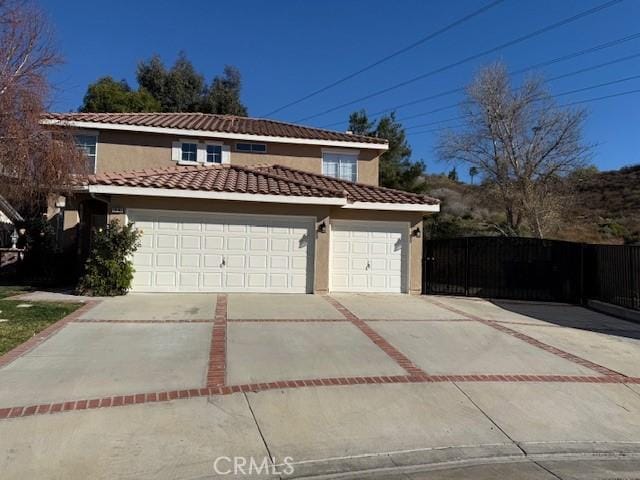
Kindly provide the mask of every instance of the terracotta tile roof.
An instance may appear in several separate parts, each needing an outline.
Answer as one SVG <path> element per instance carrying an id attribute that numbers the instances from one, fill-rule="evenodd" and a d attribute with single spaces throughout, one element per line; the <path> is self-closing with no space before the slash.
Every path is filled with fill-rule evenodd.
<path id="1" fill-rule="evenodd" d="M 428 204 L 440 204 L 439 200 L 431 197 L 383 187 L 377 187 L 365 184 L 352 182 L 312 173 L 278 165 L 255 165 L 252 168 L 261 172 L 269 172 L 290 180 L 309 183 L 331 189 L 345 191 L 348 198 L 352 201 L 389 203 Z"/>
<path id="2" fill-rule="evenodd" d="M 225 164 L 209 166 L 180 166 L 157 169 L 98 174 L 89 176 L 84 184 L 92 185 L 157 188 L 200 191 L 260 194 L 308 197 L 345 198 L 349 201 L 424 204 L 430 205 L 440 203 L 435 198 L 389 189 L 333 179 L 320 175 L 312 174 L 276 165 L 241 166 Z"/>
<path id="3" fill-rule="evenodd" d="M 265 119 L 201 113 L 47 113 L 42 116 L 43 120 L 94 122 L 122 125 L 169 128 L 240 134 L 319 140 L 367 143 L 374 145 L 386 145 L 388 141 L 384 139 L 351 134 Z"/>

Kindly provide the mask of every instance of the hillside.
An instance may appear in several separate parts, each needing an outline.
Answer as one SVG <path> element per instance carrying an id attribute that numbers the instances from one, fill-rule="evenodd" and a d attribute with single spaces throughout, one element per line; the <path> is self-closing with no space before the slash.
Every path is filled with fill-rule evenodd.
<path id="1" fill-rule="evenodd" d="M 563 221 L 551 238 L 592 243 L 636 243 L 640 241 L 640 164 L 614 171 L 600 172 L 585 171 L 575 175 L 567 180 L 567 188 L 572 193 L 563 216 Z M 432 235 L 438 237 L 446 237 L 464 235 L 498 235 L 502 216 L 502 212 L 494 207 L 493 202 L 488 197 L 486 187 L 455 182 L 442 175 L 426 175 L 425 181 L 429 187 L 429 193 L 443 201 L 442 214 L 432 223 Z"/>
<path id="2" fill-rule="evenodd" d="M 572 217 L 576 219 L 577 232 L 581 232 L 588 237 L 584 241 L 596 241 L 610 243 L 638 242 L 640 238 L 640 164 L 618 170 L 596 173 L 585 177 L 575 182 L 576 199 L 570 213 Z"/>

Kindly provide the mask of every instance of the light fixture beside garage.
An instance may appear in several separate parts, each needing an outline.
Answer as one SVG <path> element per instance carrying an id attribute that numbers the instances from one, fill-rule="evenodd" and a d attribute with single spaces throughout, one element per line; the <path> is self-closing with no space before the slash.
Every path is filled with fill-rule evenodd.
<path id="1" fill-rule="evenodd" d="M 411 236 L 417 238 L 421 238 L 421 232 L 420 227 L 417 227 L 411 231 Z"/>
<path id="2" fill-rule="evenodd" d="M 320 233 L 326 233 L 326 224 L 323 220 L 317 227 L 317 232 Z"/>

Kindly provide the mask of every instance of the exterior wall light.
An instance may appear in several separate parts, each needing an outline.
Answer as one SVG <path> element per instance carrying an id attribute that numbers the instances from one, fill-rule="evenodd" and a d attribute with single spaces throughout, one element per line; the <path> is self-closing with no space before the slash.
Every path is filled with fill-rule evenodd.
<path id="1" fill-rule="evenodd" d="M 421 238 L 421 231 L 419 227 L 416 227 L 415 229 L 411 231 L 411 236 L 417 238 Z"/>
<path id="2" fill-rule="evenodd" d="M 317 227 L 317 232 L 320 233 L 326 233 L 326 224 L 323 220 Z"/>

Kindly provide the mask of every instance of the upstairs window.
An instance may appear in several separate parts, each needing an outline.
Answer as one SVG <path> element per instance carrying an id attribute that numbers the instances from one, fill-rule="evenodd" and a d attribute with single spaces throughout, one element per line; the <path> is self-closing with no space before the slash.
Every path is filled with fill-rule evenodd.
<path id="1" fill-rule="evenodd" d="M 266 153 L 267 147 L 266 149 L 266 144 L 254 143 L 236 143 L 236 150 L 241 152 L 258 153 Z"/>
<path id="2" fill-rule="evenodd" d="M 349 153 L 343 153 L 323 152 L 323 175 L 354 182 L 357 182 L 357 154 Z"/>
<path id="3" fill-rule="evenodd" d="M 213 141 L 209 141 L 199 142 L 193 139 L 183 139 L 172 143 L 172 159 L 178 163 L 183 165 L 204 164 L 225 164 L 230 163 L 230 147 L 221 142 Z"/>
<path id="4" fill-rule="evenodd" d="M 90 172 L 96 172 L 97 158 L 97 135 L 93 134 L 81 134 L 73 136 L 77 146 L 85 155 L 87 159 L 88 164 L 88 168 Z"/>
<path id="5" fill-rule="evenodd" d="M 197 153 L 198 147 L 197 143 L 189 143 L 183 142 L 181 145 L 181 162 L 197 162 Z"/>
<path id="6" fill-rule="evenodd" d="M 210 144 L 206 146 L 206 163 L 222 163 L 222 145 L 212 145 Z"/>

